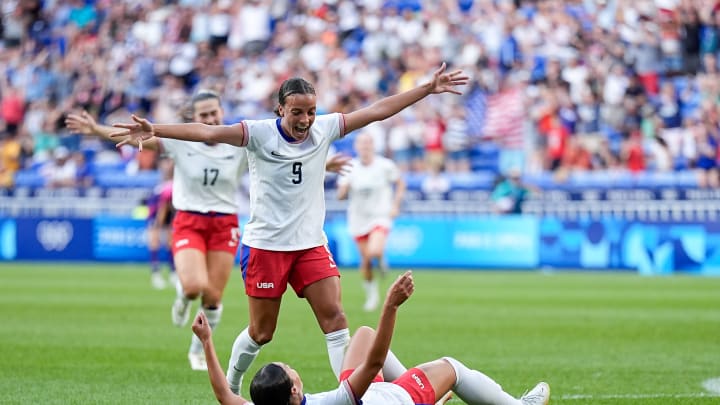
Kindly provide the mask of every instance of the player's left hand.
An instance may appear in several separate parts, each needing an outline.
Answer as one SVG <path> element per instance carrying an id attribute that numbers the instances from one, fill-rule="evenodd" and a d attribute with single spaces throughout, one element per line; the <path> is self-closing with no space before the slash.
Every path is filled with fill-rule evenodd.
<path id="1" fill-rule="evenodd" d="M 122 131 L 114 132 L 109 135 L 111 138 L 118 137 L 125 137 L 127 138 L 120 142 L 115 146 L 119 147 L 132 142 L 137 142 L 139 150 L 143 151 L 142 142 L 151 139 L 154 135 L 154 129 L 152 124 L 149 120 L 137 116 L 133 114 L 131 117 L 134 123 L 128 124 L 121 123 L 112 125 L 118 128 L 125 128 Z"/>
<path id="2" fill-rule="evenodd" d="M 397 279 L 392 285 L 388 291 L 386 299 L 386 305 L 399 306 L 405 302 L 414 293 L 414 283 L 412 273 L 413 272 L 408 270 Z"/>
<path id="3" fill-rule="evenodd" d="M 211 338 L 212 331 L 204 312 L 200 311 L 195 318 L 192 325 L 192 330 L 198 337 L 202 342 L 204 342 Z"/>
<path id="4" fill-rule="evenodd" d="M 447 92 L 460 95 L 463 93 L 455 88 L 458 86 L 466 85 L 469 81 L 469 77 L 463 74 L 463 70 L 456 70 L 445 74 L 446 64 L 444 61 L 440 68 L 433 73 L 432 79 L 430 82 L 430 93 L 435 94 Z"/>
<path id="5" fill-rule="evenodd" d="M 327 160 L 326 165 L 326 171 L 335 173 L 343 175 L 349 173 L 352 167 L 350 163 L 352 158 L 350 156 L 339 153 L 332 156 Z"/>

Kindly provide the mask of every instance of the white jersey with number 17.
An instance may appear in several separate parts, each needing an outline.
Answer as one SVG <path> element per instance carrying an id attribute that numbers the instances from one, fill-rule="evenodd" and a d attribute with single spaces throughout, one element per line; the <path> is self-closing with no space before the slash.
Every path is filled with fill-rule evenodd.
<path id="1" fill-rule="evenodd" d="M 215 212 L 233 214 L 237 212 L 236 194 L 241 178 L 247 167 L 247 152 L 241 148 L 226 144 L 209 145 L 202 143 L 163 138 L 160 142 L 163 149 L 174 162 L 173 185 L 173 207 L 178 210 L 202 212 Z"/>
<path id="2" fill-rule="evenodd" d="M 279 119 L 255 120 L 242 121 L 246 136 L 244 143 L 247 149 L 250 178 L 250 217 L 243 234 L 243 244 L 260 249 L 280 251 L 296 251 L 324 245 L 328 242 L 323 229 L 325 214 L 324 180 L 326 160 L 331 143 L 344 135 L 344 120 L 342 114 L 317 115 L 306 140 L 298 143 L 289 142 L 283 135 Z"/>

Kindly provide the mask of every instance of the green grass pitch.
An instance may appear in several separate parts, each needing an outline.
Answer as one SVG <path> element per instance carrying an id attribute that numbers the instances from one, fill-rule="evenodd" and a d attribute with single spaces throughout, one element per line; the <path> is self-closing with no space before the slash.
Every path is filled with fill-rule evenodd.
<path id="1" fill-rule="evenodd" d="M 720 279 L 682 276 L 649 278 L 632 274 L 440 271 L 420 270 L 415 272 L 416 293 L 401 309 L 392 349 L 409 366 L 449 354 L 492 377 L 516 397 L 542 379 L 551 384 L 553 404 L 720 404 Z M 186 360 L 191 328 L 175 328 L 169 319 L 173 290 L 152 291 L 146 266 L 105 264 L 44 264 L 4 263 L 0 267 L 0 404 L 210 404 L 215 402 L 206 373 L 191 371 Z M 262 350 L 250 373 L 267 361 L 282 360 L 294 366 L 304 377 L 306 391 L 327 390 L 334 386 L 323 338 L 306 302 L 286 293 L 275 339 Z M 247 308 L 239 271 L 234 272 L 224 299 L 224 318 L 214 337 L 224 368 L 235 336 L 247 323 Z M 378 315 L 361 312 L 363 298 L 357 271 L 343 270 L 343 302 L 352 327 L 375 324 Z M 397 273 L 393 273 L 381 282 L 385 290 Z"/>

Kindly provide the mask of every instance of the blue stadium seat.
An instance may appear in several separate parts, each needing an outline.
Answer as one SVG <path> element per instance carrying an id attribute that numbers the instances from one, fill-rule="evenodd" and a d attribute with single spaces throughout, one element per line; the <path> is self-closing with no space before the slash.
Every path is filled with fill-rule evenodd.
<path id="1" fill-rule="evenodd" d="M 426 174 L 412 173 L 404 173 L 404 180 L 406 181 L 406 185 L 408 190 L 421 190 L 422 182 Z"/>
<path id="2" fill-rule="evenodd" d="M 451 188 L 454 190 L 488 190 L 492 189 L 496 178 L 496 173 L 489 171 L 478 171 L 478 172 L 455 174 L 449 176 L 451 181 Z"/>
<path id="3" fill-rule="evenodd" d="M 19 170 L 19 171 L 15 173 L 14 179 L 15 187 L 43 187 L 45 184 L 45 178 L 36 170 L 29 169 Z"/>
<path id="4" fill-rule="evenodd" d="M 109 173 L 124 172 L 126 166 L 126 162 L 121 161 L 119 162 L 105 163 L 101 163 L 93 162 L 89 163 L 89 170 L 92 175 L 99 175 L 105 173 Z"/>
<path id="5" fill-rule="evenodd" d="M 692 171 L 688 170 L 683 171 L 679 171 L 674 173 L 675 177 L 675 183 L 676 187 L 685 188 L 698 188 L 698 178 L 696 173 Z"/>
<path id="6" fill-rule="evenodd" d="M 531 185 L 544 190 L 557 188 L 557 184 L 553 177 L 553 173 L 548 171 L 544 171 L 539 173 L 525 174 L 523 177 L 523 182 L 529 185 Z"/>
<path id="7" fill-rule="evenodd" d="M 101 187 L 112 188 L 127 188 L 131 187 L 148 188 L 152 188 L 160 182 L 161 177 L 159 171 L 143 171 L 131 176 L 123 172 L 114 171 L 116 172 L 109 172 L 99 173 L 96 178 L 96 184 Z"/>
<path id="8" fill-rule="evenodd" d="M 676 185 L 675 176 L 673 172 L 649 172 L 641 172 L 634 175 L 635 184 L 636 188 L 646 188 L 653 189 L 673 187 Z"/>

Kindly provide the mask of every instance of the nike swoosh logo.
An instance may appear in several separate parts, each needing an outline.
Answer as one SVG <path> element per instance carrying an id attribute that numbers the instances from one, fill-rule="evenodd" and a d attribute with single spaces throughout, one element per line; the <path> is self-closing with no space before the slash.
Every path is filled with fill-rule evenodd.
<path id="1" fill-rule="evenodd" d="M 187 152 L 187 156 L 190 157 L 196 155 L 196 153 Z"/>
<path id="2" fill-rule="evenodd" d="M 272 156 L 281 157 L 283 157 L 283 155 L 275 151 L 272 151 L 270 152 Z"/>

